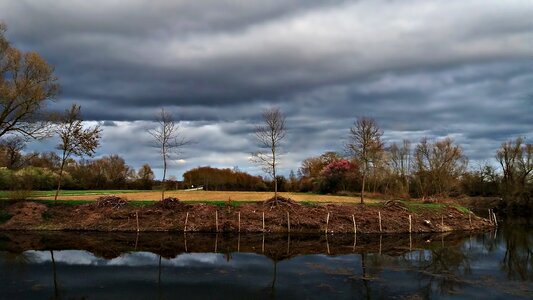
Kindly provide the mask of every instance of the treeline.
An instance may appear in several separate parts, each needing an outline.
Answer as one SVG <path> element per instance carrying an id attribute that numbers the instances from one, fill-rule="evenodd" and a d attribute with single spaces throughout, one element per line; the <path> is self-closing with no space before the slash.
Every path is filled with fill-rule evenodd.
<path id="1" fill-rule="evenodd" d="M 501 196 L 510 201 L 526 205 L 532 204 L 533 196 L 533 145 L 525 143 L 523 137 L 503 143 L 494 155 L 501 168 L 502 173 L 493 165 L 488 163 L 468 169 L 468 160 L 461 147 L 449 138 L 433 141 L 425 138 L 415 145 L 406 139 L 400 144 L 392 143 L 376 154 L 369 165 L 365 191 L 396 197 L 411 198 L 454 197 L 462 195 L 475 196 Z M 298 171 L 298 179 L 294 189 L 301 192 L 338 193 L 343 192 L 359 192 L 362 187 L 362 163 L 355 158 L 347 158 L 331 151 L 318 156 L 305 159 Z"/>
<path id="2" fill-rule="evenodd" d="M 151 189 L 158 182 L 154 182 L 154 173 L 148 164 L 143 165 L 139 170 L 135 170 L 125 163 L 124 159 L 117 155 L 111 155 L 96 159 L 89 160 L 85 159 L 75 160 L 71 158 L 67 160 L 64 167 L 62 185 L 63 189 Z M 23 144 L 15 139 L 3 140 L 0 146 L 0 190 L 51 190 L 57 187 L 58 171 L 61 166 L 61 159 L 55 152 L 35 153 L 22 154 Z M 176 184 L 171 182 L 168 184 Z"/>
<path id="3" fill-rule="evenodd" d="M 113 189 L 140 189 L 145 190 L 158 189 L 162 188 L 162 182 L 156 179 L 150 165 L 145 164 L 137 170 L 128 165 L 123 158 L 118 155 L 114 154 L 95 159 L 82 159 L 76 160 L 69 157 L 64 166 L 62 184 L 62 188 L 70 190 Z M 0 140 L 0 190 L 51 190 L 57 187 L 58 172 L 61 166 L 61 157 L 54 152 L 33 152 L 24 154 L 25 142 L 22 138 L 12 137 Z M 209 167 L 198 167 L 185 172 L 183 176 L 184 181 L 178 181 L 176 177 L 170 176 L 164 183 L 166 189 L 179 189 L 203 186 L 207 190 L 267 191 L 272 187 L 272 182 L 264 179 L 260 176 L 254 176 L 236 169 L 220 169 Z"/>
<path id="4" fill-rule="evenodd" d="M 137 170 L 128 165 L 123 158 L 115 154 L 95 159 L 81 159 L 77 160 L 70 158 L 66 161 L 63 172 L 62 188 L 69 190 L 114 189 L 137 189 L 148 190 L 161 188 L 162 182 L 156 179 L 150 164 L 145 164 Z M 23 140 L 15 138 L 0 140 L 0 190 L 51 190 L 57 187 L 58 172 L 61 166 L 61 158 L 54 152 L 39 153 L 35 152 L 24 154 L 23 150 L 25 145 Z M 202 187 L 206 190 L 262 191 L 270 190 L 273 185 L 272 181 L 266 180 L 259 176 L 254 176 L 236 169 L 218 169 L 207 166 L 191 169 L 183 174 L 183 181 L 178 181 L 176 177 L 172 176 L 165 181 L 165 189 L 179 189 L 197 187 Z M 284 191 L 288 190 L 284 177 L 278 177 Z"/>
<path id="5" fill-rule="evenodd" d="M 198 167 L 188 171 L 183 174 L 184 184 L 189 187 L 202 187 L 206 190 L 210 190 L 219 191 L 223 190 L 238 191 L 265 191 L 269 189 L 269 183 L 259 176 L 254 176 L 241 171 L 237 168 L 231 169 L 220 169 L 207 166 L 205 167 Z"/>

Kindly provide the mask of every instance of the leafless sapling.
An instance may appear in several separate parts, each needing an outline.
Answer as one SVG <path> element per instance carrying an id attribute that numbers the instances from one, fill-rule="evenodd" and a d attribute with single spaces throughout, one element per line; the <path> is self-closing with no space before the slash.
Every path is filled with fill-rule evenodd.
<path id="1" fill-rule="evenodd" d="M 160 151 L 163 161 L 163 170 L 162 187 L 161 200 L 165 199 L 165 183 L 168 165 L 170 160 L 174 157 L 178 156 L 182 153 L 183 147 L 191 143 L 191 140 L 187 139 L 182 132 L 178 123 L 176 123 L 171 114 L 167 112 L 162 108 L 158 117 L 158 126 L 154 129 L 148 130 L 148 133 L 153 137 L 154 143 L 154 147 L 157 147 Z"/>
<path id="2" fill-rule="evenodd" d="M 262 116 L 263 124 L 255 127 L 255 135 L 260 147 L 267 150 L 253 153 L 251 160 L 262 168 L 263 171 L 271 176 L 274 182 L 274 198 L 277 202 L 278 192 L 277 179 L 276 177 L 279 160 L 280 148 L 282 141 L 286 136 L 285 117 L 279 108 L 271 108 L 263 111 Z"/>

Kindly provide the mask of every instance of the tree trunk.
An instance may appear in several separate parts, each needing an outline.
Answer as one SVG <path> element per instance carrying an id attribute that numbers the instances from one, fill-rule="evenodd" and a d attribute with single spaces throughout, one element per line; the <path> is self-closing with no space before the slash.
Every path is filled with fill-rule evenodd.
<path id="1" fill-rule="evenodd" d="M 277 179 L 275 175 L 275 171 L 274 174 L 274 184 L 275 194 L 274 196 L 277 201 L 278 188 L 277 183 Z"/>
<path id="2" fill-rule="evenodd" d="M 366 175 L 366 171 L 364 171 L 363 175 L 361 191 L 360 199 L 360 203 L 363 204 L 364 202 L 364 191 Z"/>
<path id="3" fill-rule="evenodd" d="M 166 188 L 165 184 L 166 174 L 167 168 L 166 155 L 164 155 L 164 169 L 162 183 L 162 193 L 161 200 L 164 200 L 165 194 L 165 188 Z"/>
<path id="4" fill-rule="evenodd" d="M 54 202 L 58 200 L 57 199 L 61 186 L 63 172 L 65 161 L 65 156 L 63 153 L 63 157 L 62 162 L 60 168 L 59 176 L 58 180 L 58 184 L 54 199 Z"/>
<path id="5" fill-rule="evenodd" d="M 277 184 L 276 171 L 276 161 L 275 150 L 273 147 L 272 151 L 273 163 L 272 162 L 273 172 L 274 185 L 275 193 L 274 198 L 277 202 L 277 194 L 278 188 Z"/>

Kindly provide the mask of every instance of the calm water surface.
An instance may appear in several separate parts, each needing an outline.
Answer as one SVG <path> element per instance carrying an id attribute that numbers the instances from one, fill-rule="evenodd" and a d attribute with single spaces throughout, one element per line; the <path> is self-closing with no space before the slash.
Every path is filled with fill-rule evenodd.
<path id="1" fill-rule="evenodd" d="M 149 235 L 73 234 L 0 233 L 0 299 L 261 299 L 475 299 L 531 299 L 533 295 L 533 229 L 527 221 L 504 225 L 496 232 L 447 236 L 442 235 L 367 237 L 342 236 L 296 237 L 231 236 L 194 235 L 186 238 L 181 235 Z"/>

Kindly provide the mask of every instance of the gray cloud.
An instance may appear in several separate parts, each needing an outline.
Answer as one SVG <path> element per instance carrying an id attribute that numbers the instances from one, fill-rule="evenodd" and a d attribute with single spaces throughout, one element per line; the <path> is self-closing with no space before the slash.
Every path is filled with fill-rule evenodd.
<path id="1" fill-rule="evenodd" d="M 81 103 L 85 118 L 104 122 L 104 141 L 99 153 L 119 153 L 136 168 L 145 161 L 156 164 L 158 158 L 149 147 L 145 131 L 163 105 L 182 121 L 188 133 L 199 139 L 180 168 L 207 164 L 230 167 L 236 165 L 258 172 L 247 160 L 248 154 L 257 149 L 252 139 L 253 124 L 258 122 L 262 108 L 274 105 L 281 107 L 288 117 L 289 136 L 286 142 L 284 172 L 296 168 L 303 158 L 329 150 L 341 150 L 349 128 L 358 115 L 374 116 L 383 127 L 390 142 L 408 138 L 416 141 L 423 136 L 435 137 L 453 136 L 475 160 L 489 159 L 502 141 L 519 135 L 532 136 L 533 66 L 533 4 L 523 1 L 353 1 L 267 1 L 175 1 L 155 4 L 150 1 L 135 0 L 126 5 L 105 1 L 0 1 L 0 16 L 9 26 L 8 37 L 17 47 L 36 50 L 55 66 L 64 91 L 59 100 L 49 107 L 53 110 L 62 110 L 74 101 Z"/>

